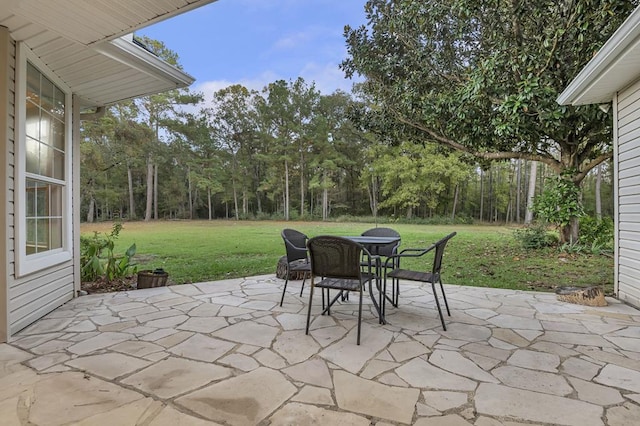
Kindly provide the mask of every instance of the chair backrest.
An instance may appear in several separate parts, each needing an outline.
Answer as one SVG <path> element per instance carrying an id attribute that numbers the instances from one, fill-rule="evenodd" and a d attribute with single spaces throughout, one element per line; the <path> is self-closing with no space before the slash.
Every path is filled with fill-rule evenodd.
<path id="1" fill-rule="evenodd" d="M 364 236 L 387 237 L 400 237 L 399 233 L 393 229 L 384 227 L 379 227 L 375 228 L 372 228 L 365 231 L 360 235 Z M 371 250 L 372 254 L 376 254 L 388 257 L 392 255 L 397 253 L 398 248 L 400 244 L 400 240 L 396 243 L 390 244 L 384 246 L 380 246 L 376 247 L 376 250 Z"/>
<path id="2" fill-rule="evenodd" d="M 287 260 L 289 263 L 301 259 L 307 259 L 307 250 L 306 246 L 308 238 L 305 234 L 293 229 L 284 229 L 281 234 L 285 244 Z"/>
<path id="3" fill-rule="evenodd" d="M 360 279 L 361 275 L 361 268 L 360 264 L 363 247 L 357 243 L 345 238 L 334 236 L 317 236 L 308 241 L 308 246 L 310 257 L 312 274 L 317 277 L 330 278 L 339 278 Z"/>
<path id="4" fill-rule="evenodd" d="M 435 277 L 436 273 L 439 277 L 441 271 L 443 255 L 447 242 L 457 234 L 457 232 L 453 232 L 440 240 L 434 244 L 435 246 L 435 253 L 432 273 Z"/>

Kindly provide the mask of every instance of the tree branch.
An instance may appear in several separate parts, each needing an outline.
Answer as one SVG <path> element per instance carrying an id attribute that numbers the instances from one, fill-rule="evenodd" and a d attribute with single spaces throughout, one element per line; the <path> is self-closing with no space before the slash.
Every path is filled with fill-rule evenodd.
<path id="1" fill-rule="evenodd" d="M 427 134 L 438 143 L 466 153 L 478 158 L 488 160 L 513 159 L 523 159 L 533 161 L 537 161 L 548 165 L 559 174 L 562 170 L 561 163 L 554 159 L 544 156 L 538 154 L 522 152 L 485 152 L 477 151 L 443 136 L 432 129 L 410 120 L 401 115 L 397 111 L 392 109 L 392 110 L 398 121 L 410 126 Z"/>
<path id="2" fill-rule="evenodd" d="M 606 153 L 600 155 L 589 162 L 581 168 L 581 172 L 573 177 L 573 181 L 578 184 L 585 178 L 589 171 L 596 167 L 603 162 L 612 158 L 614 153 L 610 152 Z"/>

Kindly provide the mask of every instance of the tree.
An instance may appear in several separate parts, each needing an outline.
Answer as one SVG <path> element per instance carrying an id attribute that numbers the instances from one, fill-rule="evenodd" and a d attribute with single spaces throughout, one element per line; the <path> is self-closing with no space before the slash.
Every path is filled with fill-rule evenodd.
<path id="1" fill-rule="evenodd" d="M 357 118 L 371 129 L 399 140 L 432 141 L 463 152 L 481 160 L 524 159 L 543 163 L 578 187 L 590 170 L 611 157 L 611 120 L 595 106 L 567 107 L 554 102 L 557 96 L 635 7 L 638 1 L 600 0 L 483 1 L 469 0 L 369 0 L 365 7 L 368 24 L 357 29 L 345 28 L 349 58 L 341 64 L 348 77 L 359 74 L 366 78 L 361 88 L 378 103 L 375 109 L 361 111 Z M 577 218 L 572 218 L 570 225 L 577 234 Z"/>
<path id="2" fill-rule="evenodd" d="M 153 132 L 155 138 L 147 145 L 146 162 L 147 167 L 146 174 L 146 204 L 144 221 L 149 221 L 152 216 L 152 211 L 156 211 L 153 218 L 157 219 L 157 202 L 157 188 L 158 182 L 153 178 L 157 176 L 157 161 L 155 157 L 158 151 L 163 148 L 159 146 L 160 140 L 160 129 L 164 126 L 169 126 L 176 120 L 176 105 L 194 105 L 202 100 L 202 95 L 190 93 L 188 89 L 179 89 L 142 97 L 135 99 L 141 114 L 140 119 L 145 122 Z M 149 50 L 169 64 L 180 69 L 178 54 L 167 48 L 162 42 L 144 36 L 137 39 L 146 46 Z"/>
<path id="3" fill-rule="evenodd" d="M 300 184 L 300 216 L 304 216 L 305 191 L 306 155 L 312 143 L 309 134 L 310 126 L 320 95 L 313 84 L 309 85 L 300 77 L 294 81 L 287 82 L 282 79 L 269 84 L 263 90 L 264 97 L 258 105 L 258 112 L 261 118 L 263 130 L 266 136 L 272 139 L 274 147 L 275 162 L 271 161 L 271 184 L 274 177 L 280 174 L 283 178 L 283 203 L 285 220 L 289 220 L 291 203 L 290 194 L 291 179 L 297 174 Z M 280 173 L 275 172 L 274 169 L 281 169 Z"/>
<path id="4" fill-rule="evenodd" d="M 238 191 L 242 193 L 242 212 L 245 218 L 248 212 L 247 200 L 251 185 L 250 161 L 252 143 L 256 138 L 256 99 L 258 92 L 250 91 L 242 85 L 233 85 L 215 92 L 213 98 L 213 106 L 208 112 L 209 116 L 209 125 L 213 134 L 230 159 L 230 174 L 234 203 L 235 217 L 238 221 L 240 212 Z"/>
<path id="5" fill-rule="evenodd" d="M 436 144 L 419 145 L 405 142 L 392 149 L 373 163 L 373 167 L 376 175 L 382 178 L 382 193 L 385 198 L 380 204 L 379 208 L 397 208 L 405 211 L 407 218 L 412 218 L 417 208 L 423 205 L 430 210 L 435 209 L 441 200 L 441 195 L 446 192 L 448 187 L 455 187 L 469 176 L 468 166 L 459 161 L 458 156 L 438 154 Z"/>

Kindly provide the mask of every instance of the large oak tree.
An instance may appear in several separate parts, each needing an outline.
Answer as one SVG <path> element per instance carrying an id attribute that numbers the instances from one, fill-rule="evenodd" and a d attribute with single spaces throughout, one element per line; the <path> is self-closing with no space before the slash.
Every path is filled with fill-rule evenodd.
<path id="1" fill-rule="evenodd" d="M 422 0 L 369 0 L 366 5 L 367 24 L 358 28 L 344 28 L 349 56 L 342 65 L 348 76 L 363 75 L 362 91 L 375 101 L 375 107 L 362 111 L 361 120 L 370 128 L 397 140 L 431 141 L 466 153 L 483 161 L 511 159 L 526 159 L 545 163 L 575 185 L 579 185 L 589 171 L 612 156 L 611 137 L 611 118 L 594 106 L 569 107 L 557 105 L 555 99 L 635 7 L 636 1 L 604 0 Z M 577 233 L 576 220 L 564 230 L 564 238 Z"/>

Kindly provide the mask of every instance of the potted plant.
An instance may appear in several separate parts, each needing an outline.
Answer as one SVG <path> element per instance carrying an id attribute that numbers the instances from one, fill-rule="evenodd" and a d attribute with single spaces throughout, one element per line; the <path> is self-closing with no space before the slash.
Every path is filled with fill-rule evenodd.
<path id="1" fill-rule="evenodd" d="M 159 287 L 166 286 L 169 274 L 165 272 L 163 268 L 157 268 L 153 270 L 143 270 L 138 272 L 137 277 L 137 287 L 138 289 Z"/>

